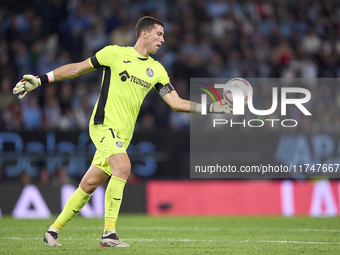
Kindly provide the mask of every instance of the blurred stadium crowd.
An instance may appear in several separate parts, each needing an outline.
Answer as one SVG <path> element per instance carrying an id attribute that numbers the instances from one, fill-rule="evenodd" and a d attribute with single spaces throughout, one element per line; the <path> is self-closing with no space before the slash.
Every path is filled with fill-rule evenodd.
<path id="1" fill-rule="evenodd" d="M 24 74 L 31 73 L 37 75 L 45 73 L 61 65 L 86 59 L 108 44 L 115 44 L 125 46 L 133 46 L 135 41 L 134 27 L 138 19 L 145 15 L 151 15 L 163 21 L 165 25 L 165 43 L 154 58 L 162 63 L 169 73 L 171 81 L 181 97 L 189 99 L 189 85 L 190 77 L 292 78 L 297 77 L 310 79 L 309 88 L 318 95 L 308 108 L 317 115 L 313 119 L 315 131 L 339 132 L 340 128 L 339 112 L 340 106 L 340 90 L 334 84 L 313 82 L 316 77 L 332 78 L 340 76 L 340 3 L 336 1 L 299 1 L 203 0 L 199 1 L 189 0 L 136 0 L 51 0 L 41 1 L 37 0 L 28 8 L 17 10 L 5 5 L 0 7 L 0 129 L 5 130 L 64 130 L 87 129 L 89 119 L 100 90 L 101 71 L 93 72 L 76 79 L 43 86 L 19 101 L 12 93 L 12 89 Z M 189 114 L 173 113 L 154 91 L 144 103 L 137 124 L 137 129 L 166 128 L 184 130 L 189 129 Z M 267 86 L 262 86 L 256 95 L 260 110 L 272 98 Z M 317 123 L 329 123 L 330 119 L 338 121 L 336 126 L 321 125 Z M 313 123 L 304 123 L 308 129 Z"/>

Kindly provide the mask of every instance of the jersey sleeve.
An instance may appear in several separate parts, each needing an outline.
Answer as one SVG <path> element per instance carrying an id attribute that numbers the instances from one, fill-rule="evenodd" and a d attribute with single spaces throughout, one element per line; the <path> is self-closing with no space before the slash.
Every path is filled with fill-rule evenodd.
<path id="1" fill-rule="evenodd" d="M 161 76 L 160 80 L 156 83 L 154 87 L 160 96 L 162 97 L 171 92 L 174 88 L 170 82 L 169 76 L 168 75 L 166 71 L 163 66 L 159 65 L 161 66 Z"/>
<path id="2" fill-rule="evenodd" d="M 109 66 L 110 64 L 110 60 L 114 59 L 115 51 L 116 51 L 116 47 L 112 45 L 104 47 L 102 50 L 101 50 L 96 53 L 95 56 L 91 57 L 90 60 L 90 65 L 91 63 L 92 67 L 97 68 L 104 66 Z"/>

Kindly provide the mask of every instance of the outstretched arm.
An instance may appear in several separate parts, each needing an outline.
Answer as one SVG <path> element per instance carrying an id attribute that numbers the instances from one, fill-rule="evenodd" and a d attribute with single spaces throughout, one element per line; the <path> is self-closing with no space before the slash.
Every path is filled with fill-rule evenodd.
<path id="1" fill-rule="evenodd" d="M 56 81 L 60 81 L 75 78 L 83 74 L 91 71 L 96 69 L 90 64 L 89 58 L 86 60 L 81 62 L 68 64 L 60 67 L 46 74 L 37 77 L 29 74 L 23 76 L 23 79 L 17 83 L 13 89 L 13 93 L 16 94 L 20 93 L 19 99 L 21 99 L 29 92 L 33 90 L 42 84 Z"/>
<path id="2" fill-rule="evenodd" d="M 54 81 L 59 81 L 76 78 L 77 77 L 85 73 L 95 70 L 96 69 L 91 66 L 89 59 L 86 60 L 81 62 L 68 64 L 60 67 L 54 70 L 53 69 Z"/>
<path id="3" fill-rule="evenodd" d="M 163 100 L 171 107 L 173 111 L 178 112 L 196 112 L 196 109 L 198 104 L 197 103 L 186 100 L 183 99 L 179 97 L 178 93 L 174 90 L 171 91 L 171 92 L 163 96 Z"/>

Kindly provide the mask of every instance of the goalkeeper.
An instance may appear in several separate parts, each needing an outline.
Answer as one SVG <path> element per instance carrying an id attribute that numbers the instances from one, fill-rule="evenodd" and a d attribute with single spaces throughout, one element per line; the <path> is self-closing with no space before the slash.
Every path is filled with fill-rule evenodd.
<path id="1" fill-rule="evenodd" d="M 126 152 L 132 137 L 136 120 L 143 100 L 149 91 L 154 88 L 168 105 L 176 112 L 201 112 L 201 105 L 196 103 L 181 99 L 171 84 L 167 73 L 162 65 L 148 55 L 155 54 L 164 42 L 163 22 L 151 17 L 147 16 L 140 19 L 135 28 L 137 39 L 134 47 L 107 46 L 98 52 L 92 57 L 82 62 L 64 65 L 46 74 L 37 77 L 29 74 L 23 76 L 24 79 L 17 83 L 13 91 L 14 95 L 20 93 L 19 98 L 21 99 L 29 92 L 43 84 L 75 78 L 85 73 L 101 68 L 103 72 L 101 91 L 90 120 L 89 129 L 90 137 L 96 147 L 96 151 L 90 167 L 82 179 L 78 188 L 68 200 L 59 216 L 44 235 L 44 241 L 50 246 L 60 246 L 58 239 L 58 234 L 79 212 L 89 200 L 95 189 L 111 176 L 105 195 L 105 224 L 100 243 L 101 247 L 128 247 L 129 245 L 118 238 L 116 232 L 116 223 L 123 196 L 123 190 L 130 173 L 131 165 L 129 158 Z M 208 112 L 219 113 L 230 113 L 229 105 L 223 100 L 221 104 L 211 104 L 208 108 Z"/>

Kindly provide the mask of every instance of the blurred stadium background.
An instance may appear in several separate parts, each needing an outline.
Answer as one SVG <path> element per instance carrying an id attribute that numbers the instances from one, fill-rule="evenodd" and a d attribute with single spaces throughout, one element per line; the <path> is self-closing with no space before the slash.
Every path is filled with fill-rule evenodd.
<path id="1" fill-rule="evenodd" d="M 61 65 L 86 59 L 108 44 L 128 45 L 133 46 L 135 41 L 134 26 L 139 18 L 145 15 L 152 15 L 165 23 L 165 43 L 154 58 L 162 63 L 169 73 L 171 81 L 182 98 L 189 99 L 190 77 L 294 78 L 310 79 L 309 88 L 314 96 L 309 106 L 313 114 L 312 118 L 305 119 L 293 111 L 288 114 L 301 121 L 300 127 L 288 132 L 281 128 L 266 128 L 255 136 L 246 129 L 228 131 L 228 135 L 236 139 L 245 139 L 248 147 L 264 156 L 271 164 L 328 163 L 340 163 L 339 129 L 340 89 L 337 82 L 316 82 L 318 78 L 336 79 L 340 74 L 340 3 L 336 1 L 306 1 L 280 0 L 276 1 L 166 0 L 96 0 L 52 0 L 38 1 L 0 1 L 0 12 L 0 214 L 11 214 L 20 218 L 34 217 L 43 218 L 59 212 L 66 199 L 75 188 L 91 162 L 94 149 L 88 135 L 88 121 L 100 90 L 101 72 L 92 72 L 76 79 L 43 86 L 21 100 L 12 94 L 12 89 L 25 73 L 43 74 Z M 340 214 L 340 183 L 336 181 L 311 181 L 309 176 L 290 176 L 292 180 L 268 180 L 264 181 L 240 180 L 199 181 L 189 180 L 190 123 L 189 114 L 174 113 L 153 90 L 146 98 L 136 125 L 136 131 L 129 150 L 132 162 L 132 173 L 127 185 L 121 212 L 147 212 L 153 215 L 293 215 L 334 216 Z M 83 216 L 103 216 L 103 199 L 104 189 L 98 189 L 89 204 L 82 212 Z M 271 102 L 270 84 L 259 87 L 255 100 L 265 107 Z M 254 146 L 262 135 L 262 146 Z M 261 164 L 261 160 L 255 158 L 252 164 Z M 187 194 L 180 203 L 176 197 Z"/>

